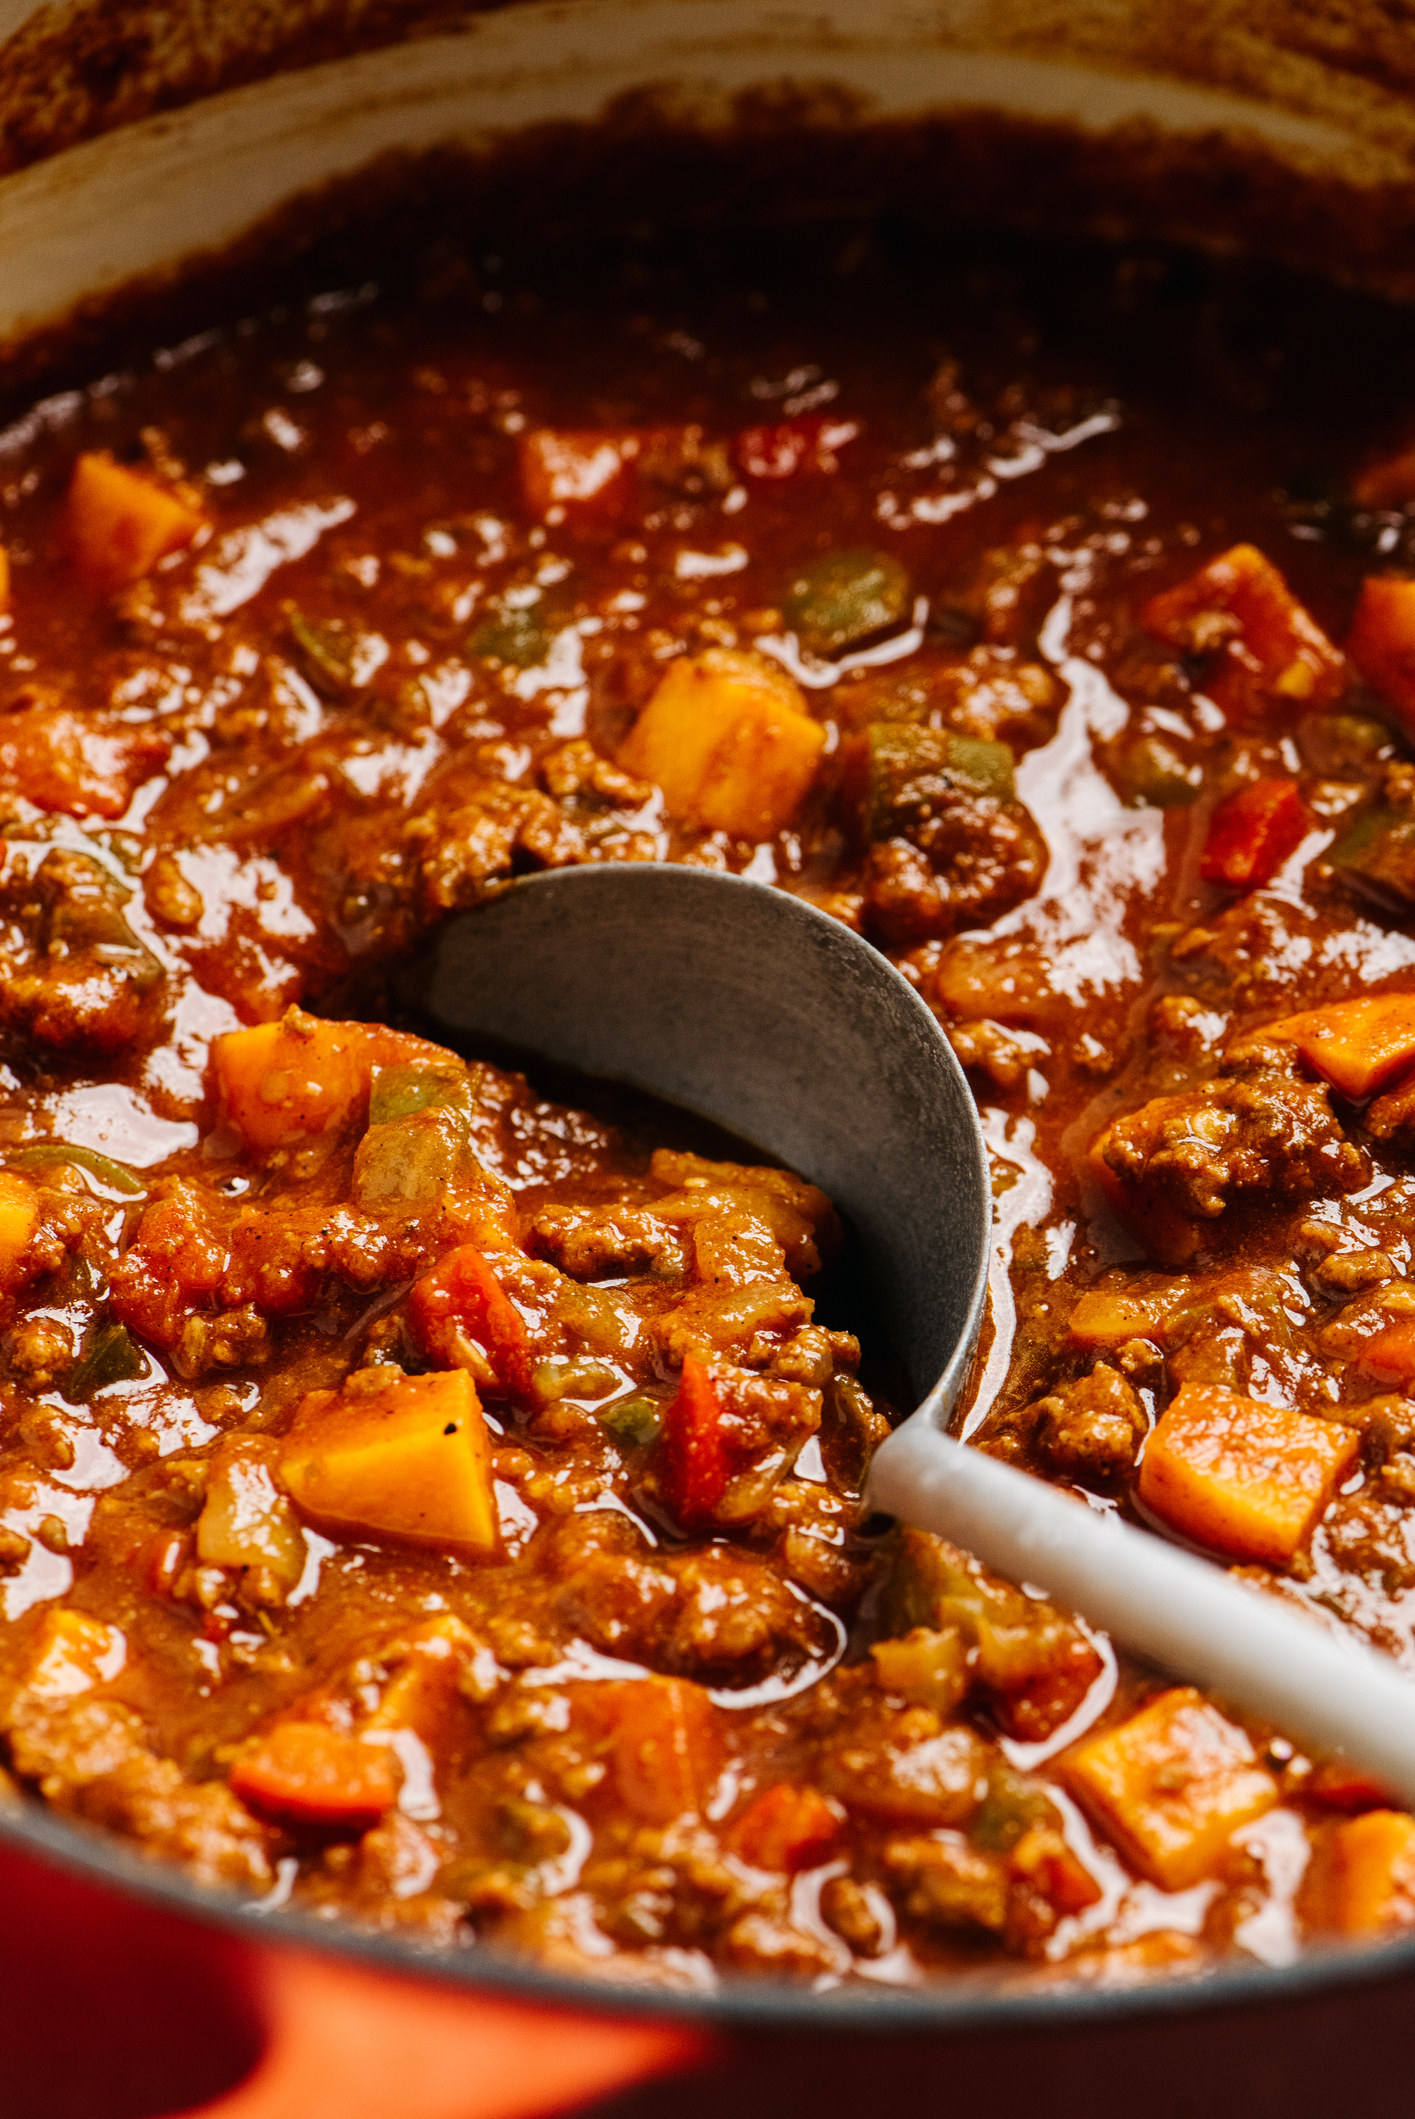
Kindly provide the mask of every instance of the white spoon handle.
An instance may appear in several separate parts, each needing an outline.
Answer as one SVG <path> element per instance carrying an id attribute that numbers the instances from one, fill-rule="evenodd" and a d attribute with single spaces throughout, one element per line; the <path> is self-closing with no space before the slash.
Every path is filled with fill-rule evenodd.
<path id="1" fill-rule="evenodd" d="M 1201 1683 L 1285 1731 L 1319 1755 L 1339 1752 L 1368 1770 L 1400 1798 L 1415 1805 L 1415 1687 L 1389 1658 L 1354 1641 L 1342 1640 L 1218 1567 L 1063 1495 L 1043 1482 L 941 1433 L 923 1407 L 880 1446 L 868 1482 L 871 1505 L 917 1527 L 941 1534 L 1013 1579 L 1034 1585 L 1176 1676 Z"/>

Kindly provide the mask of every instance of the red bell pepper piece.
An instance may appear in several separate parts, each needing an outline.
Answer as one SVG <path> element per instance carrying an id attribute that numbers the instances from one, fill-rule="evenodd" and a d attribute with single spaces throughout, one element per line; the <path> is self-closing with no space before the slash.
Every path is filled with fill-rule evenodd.
<path id="1" fill-rule="evenodd" d="M 1212 816 L 1199 865 L 1204 880 L 1240 890 L 1265 885 L 1300 844 L 1308 829 L 1308 818 L 1295 781 L 1288 778 L 1270 778 L 1251 783 L 1225 799 Z"/>
<path id="2" fill-rule="evenodd" d="M 409 1318 L 414 1333 L 427 1356 L 450 1367 L 463 1365 L 459 1343 L 463 1334 L 483 1350 L 498 1381 L 510 1392 L 521 1395 L 528 1391 L 532 1362 L 528 1330 L 523 1318 L 505 1293 L 488 1260 L 477 1247 L 467 1244 L 452 1250 L 414 1284 L 408 1299 Z"/>
<path id="3" fill-rule="evenodd" d="M 704 1363 L 691 1354 L 684 1359 L 679 1389 L 665 1411 L 658 1452 L 658 1482 L 664 1501 L 683 1529 L 699 1527 L 711 1519 L 725 1492 L 730 1474 L 729 1452 L 723 1426 L 723 1407 L 715 1381 Z"/>

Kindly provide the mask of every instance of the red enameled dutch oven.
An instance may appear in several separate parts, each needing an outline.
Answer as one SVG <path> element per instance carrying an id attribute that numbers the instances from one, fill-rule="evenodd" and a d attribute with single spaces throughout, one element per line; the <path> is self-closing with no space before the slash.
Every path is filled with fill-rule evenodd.
<path id="1" fill-rule="evenodd" d="M 909 121 L 981 212 L 1040 200 L 1069 225 L 1242 245 L 1408 297 L 1415 289 L 1415 43 L 1394 9 L 1347 0 L 1316 10 L 1297 0 L 1118 0 L 1087 10 L 1056 0 L 782 0 L 512 0 L 479 9 L 453 0 L 148 0 L 0 1 L 0 376 L 32 369 L 29 349 L 81 306 L 237 241 L 301 194 L 356 175 L 381 157 L 454 149 L 478 156 L 531 126 L 593 129 L 623 103 L 725 144 L 749 107 L 756 138 L 776 124 L 836 159 L 852 131 Z M 470 1952 L 454 1956 L 226 1898 L 28 1806 L 0 1814 L 0 2106 L 7 2119 L 146 2119 L 180 2110 L 222 2119 L 496 2119 L 604 2104 L 622 2115 L 833 2115 L 888 2106 L 1012 2119 L 1137 2111 L 1149 2118 L 1406 2118 L 1415 1961 L 1412 1943 L 1122 1992 L 934 1989 L 821 1994 L 746 1983 L 703 1998 L 632 1993 Z"/>

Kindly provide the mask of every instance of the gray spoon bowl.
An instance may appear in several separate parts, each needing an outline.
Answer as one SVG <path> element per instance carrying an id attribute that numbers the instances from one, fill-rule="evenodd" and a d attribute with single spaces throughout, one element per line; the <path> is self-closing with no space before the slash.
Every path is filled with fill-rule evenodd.
<path id="1" fill-rule="evenodd" d="M 717 872 L 658 863 L 573 868 L 517 883 L 498 898 L 447 923 L 403 990 L 456 1037 L 490 1040 L 647 1091 L 714 1121 L 823 1187 L 860 1237 L 886 1327 L 910 1377 L 918 1408 L 876 1451 L 868 1493 L 875 1507 L 950 1538 L 1015 1579 L 1041 1588 L 1166 1669 L 1210 1687 L 1321 1752 L 1345 1752 L 1415 1804 L 1415 1688 L 1387 1657 L 1331 1634 L 1225 1571 L 949 1437 L 946 1425 L 976 1342 L 986 1295 L 991 1215 L 988 1160 L 972 1097 L 946 1037 L 916 992 L 877 951 L 825 914 L 780 890 Z"/>
<path id="2" fill-rule="evenodd" d="M 483 1039 L 638 1088 L 718 1123 L 824 1189 L 860 1237 L 889 1333 L 918 1399 L 957 1392 L 976 1338 L 985 1297 L 992 1207 L 987 1156 L 972 1095 L 946 1037 L 920 997 L 885 958 L 829 916 L 776 888 L 704 869 L 661 863 L 568 868 L 516 883 L 503 895 L 445 925 L 405 991 L 423 1009 L 460 1036 Z"/>

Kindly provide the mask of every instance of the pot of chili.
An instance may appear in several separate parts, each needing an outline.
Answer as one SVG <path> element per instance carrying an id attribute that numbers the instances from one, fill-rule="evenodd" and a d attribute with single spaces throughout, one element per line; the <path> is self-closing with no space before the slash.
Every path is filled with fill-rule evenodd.
<path id="1" fill-rule="evenodd" d="M 1245 21 L 1151 8 L 1093 26 L 1030 7 L 759 16 L 724 5 L 283 10 L 279 24 L 80 7 L 18 21 L 1 55 L 0 330 L 6 349 L 3 1130 L 5 1715 L 16 1840 L 146 1894 L 395 1967 L 552 2000 L 779 2026 L 969 2031 L 1142 2018 L 1218 2005 L 1282 2008 L 1280 2043 L 1338 2020 L 1302 1996 L 1404 1973 L 1415 1829 L 1381 1789 L 1151 1672 L 942 1542 L 874 1534 L 857 1496 L 900 1389 L 853 1298 L 830 1201 L 737 1147 L 451 1054 L 389 1011 L 388 973 L 441 918 L 534 867 L 660 857 L 731 867 L 801 894 L 883 947 L 944 1023 L 982 1105 L 999 1188 L 991 1319 L 962 1426 L 979 1444 L 1246 1571 L 1323 1622 L 1409 1653 L 1408 1069 L 1415 1058 L 1409 823 L 1411 417 L 1406 397 L 1413 138 L 1405 54 L 1378 10 Z"/>

